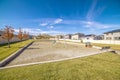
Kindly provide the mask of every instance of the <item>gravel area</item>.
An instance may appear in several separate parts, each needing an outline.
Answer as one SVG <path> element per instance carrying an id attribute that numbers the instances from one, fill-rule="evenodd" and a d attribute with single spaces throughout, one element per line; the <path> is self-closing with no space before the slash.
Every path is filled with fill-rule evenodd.
<path id="1" fill-rule="evenodd" d="M 53 41 L 39 41 L 35 42 L 25 50 L 15 59 L 6 66 L 9 66 L 21 64 L 25 64 L 29 63 L 38 62 L 46 61 L 55 60 L 67 58 L 75 57 L 83 55 L 91 54 L 96 53 L 100 53 L 100 50 L 93 48 L 87 48 L 83 45 L 79 45 L 60 42 L 56 42 L 56 43 Z"/>

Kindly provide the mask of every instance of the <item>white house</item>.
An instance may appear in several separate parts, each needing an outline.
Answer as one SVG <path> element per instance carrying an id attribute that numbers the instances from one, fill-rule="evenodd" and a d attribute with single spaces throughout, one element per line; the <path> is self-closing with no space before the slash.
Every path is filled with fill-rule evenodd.
<path id="1" fill-rule="evenodd" d="M 104 33 L 104 39 L 107 40 L 120 40 L 120 29 L 115 29 L 117 30 L 114 30 L 107 32 Z"/>
<path id="2" fill-rule="evenodd" d="M 82 40 L 94 40 L 94 39 L 96 35 L 92 34 L 88 34 L 90 35 L 84 35 L 86 36 L 82 37 Z"/>
<path id="3" fill-rule="evenodd" d="M 62 35 L 57 35 L 55 36 L 59 39 L 63 39 L 65 37 Z"/>
<path id="4" fill-rule="evenodd" d="M 63 37 L 66 39 L 71 39 L 72 35 L 70 34 L 68 34 Z"/>
<path id="5" fill-rule="evenodd" d="M 96 36 L 95 36 L 94 40 L 104 40 L 104 35 L 98 35 Z"/>
<path id="6" fill-rule="evenodd" d="M 79 40 L 85 35 L 81 33 L 75 33 L 77 34 L 73 34 L 71 37 L 71 39 L 75 40 Z"/>

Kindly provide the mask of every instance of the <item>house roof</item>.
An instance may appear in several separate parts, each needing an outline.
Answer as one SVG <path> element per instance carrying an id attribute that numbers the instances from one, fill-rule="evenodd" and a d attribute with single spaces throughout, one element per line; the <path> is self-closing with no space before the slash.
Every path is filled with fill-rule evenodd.
<path id="1" fill-rule="evenodd" d="M 116 29 L 116 30 L 109 31 L 104 33 L 105 34 L 109 33 L 120 32 L 120 29 Z"/>
<path id="2" fill-rule="evenodd" d="M 58 36 L 65 36 L 63 35 L 55 35 Z"/>
<path id="3" fill-rule="evenodd" d="M 87 35 L 84 36 L 86 37 L 95 36 L 97 35 L 91 34 Z"/>
<path id="4" fill-rule="evenodd" d="M 74 33 L 76 34 L 72 34 L 75 35 L 85 35 L 82 33 Z"/>
<path id="5" fill-rule="evenodd" d="M 64 36 L 71 36 L 73 34 L 67 34 Z"/>

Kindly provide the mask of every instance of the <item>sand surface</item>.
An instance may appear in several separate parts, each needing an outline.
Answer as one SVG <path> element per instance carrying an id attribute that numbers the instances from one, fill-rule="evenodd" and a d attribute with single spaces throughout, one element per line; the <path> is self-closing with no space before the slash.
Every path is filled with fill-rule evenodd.
<path id="1" fill-rule="evenodd" d="M 96 53 L 100 53 L 100 50 L 93 48 L 87 48 L 83 45 L 70 44 L 70 41 L 69 43 L 65 42 L 56 42 L 56 43 L 53 41 L 39 41 L 35 42 L 25 50 L 20 55 L 7 65 L 8 66 L 16 65 L 21 64 L 25 64 L 29 63 L 38 62 L 46 61 L 55 60 L 67 58 L 75 57 L 83 55 L 91 54 Z"/>

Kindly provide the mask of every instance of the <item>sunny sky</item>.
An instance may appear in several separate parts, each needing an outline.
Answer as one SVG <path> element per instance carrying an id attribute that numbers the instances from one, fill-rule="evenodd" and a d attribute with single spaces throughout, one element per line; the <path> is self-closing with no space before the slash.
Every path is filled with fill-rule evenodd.
<path id="1" fill-rule="evenodd" d="M 76 33 L 78 32 L 86 34 L 101 34 L 105 32 L 110 30 L 119 29 L 120 27 L 120 0 L 0 0 L 0 29 L 2 29 L 5 25 L 9 25 L 13 27 L 14 27 L 15 31 L 17 31 L 17 33 L 20 26 L 23 30 L 29 31 L 30 34 L 34 34 L 36 35 L 41 33 L 54 34 L 61 34 Z"/>

